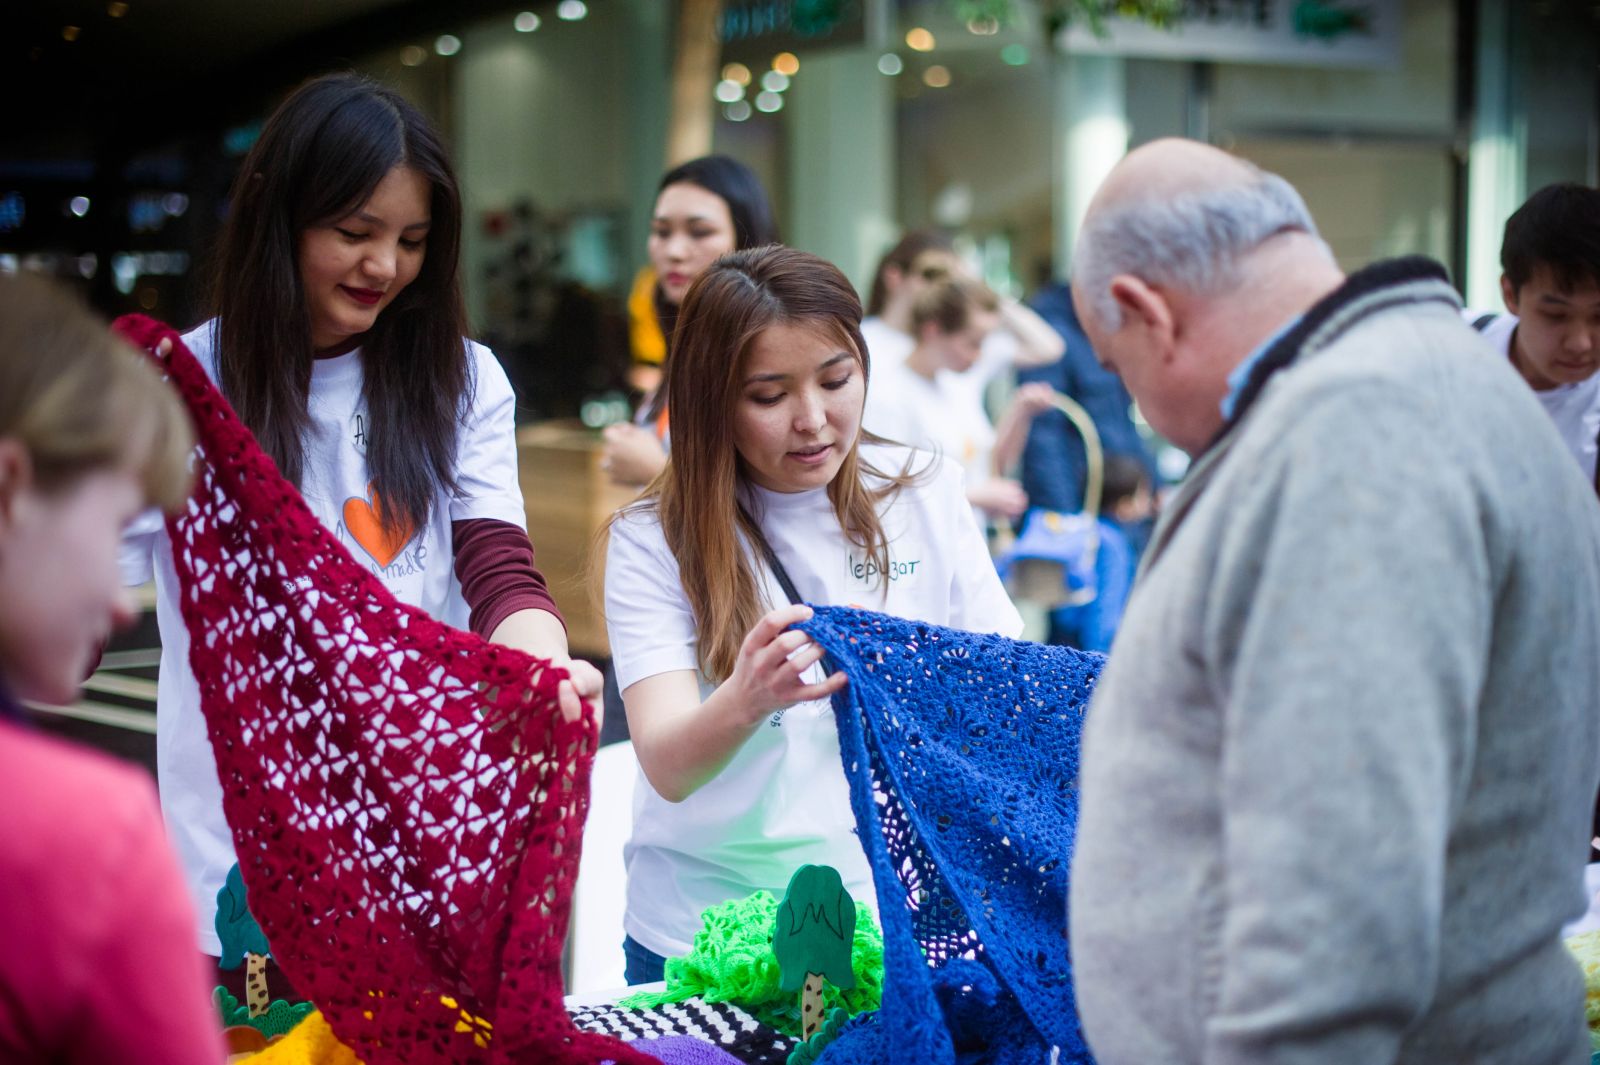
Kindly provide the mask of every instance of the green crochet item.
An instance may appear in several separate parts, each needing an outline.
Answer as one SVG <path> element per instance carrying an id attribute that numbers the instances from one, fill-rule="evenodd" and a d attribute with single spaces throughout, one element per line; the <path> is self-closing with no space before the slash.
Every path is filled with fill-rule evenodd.
<path id="1" fill-rule="evenodd" d="M 703 925 L 688 956 L 665 960 L 666 989 L 658 993 L 639 993 L 620 1000 L 626 1008 L 650 1008 L 698 997 L 709 1003 L 732 1002 L 765 1023 L 794 1038 L 801 1037 L 801 1019 L 797 997 L 780 988 L 780 968 L 772 946 L 772 932 L 780 903 L 770 892 L 761 892 L 707 909 L 702 915 Z M 824 1009 L 840 1008 L 851 1016 L 880 1007 L 883 976 L 883 938 L 871 910 L 858 900 L 851 958 L 857 986 L 846 991 L 827 983 L 824 992 Z"/>
<path id="2" fill-rule="evenodd" d="M 837 1036 L 840 1030 L 850 1018 L 843 1009 L 835 1008 L 829 1014 L 824 1024 L 812 1035 L 810 1039 L 796 1045 L 790 1053 L 786 1065 L 815 1065 L 822 1052 Z"/>
<path id="3" fill-rule="evenodd" d="M 266 1013 L 256 1017 L 251 1017 L 247 1006 L 241 1005 L 226 987 L 218 985 L 214 991 L 214 1001 L 218 1008 L 224 1028 L 243 1025 L 253 1027 L 269 1039 L 278 1035 L 286 1035 L 316 1008 L 311 1002 L 304 1002 L 293 1004 L 281 999 L 272 1002 Z"/>

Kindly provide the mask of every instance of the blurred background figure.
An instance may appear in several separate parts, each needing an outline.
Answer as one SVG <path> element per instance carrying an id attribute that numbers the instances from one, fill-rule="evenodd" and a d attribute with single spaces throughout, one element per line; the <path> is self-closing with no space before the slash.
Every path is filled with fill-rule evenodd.
<path id="1" fill-rule="evenodd" d="M 1073 307 L 1070 287 L 1062 282 L 1042 288 L 1030 301 L 1036 312 L 1058 332 L 1065 345 L 1065 357 L 1052 364 L 1019 370 L 1018 382 L 1039 382 L 1078 402 L 1092 418 L 1108 462 L 1114 456 L 1127 456 L 1141 468 L 1148 488 L 1157 484 L 1156 465 L 1151 451 L 1133 422 L 1133 400 L 1117 375 L 1102 366 L 1081 327 Z M 1082 510 L 1086 478 L 1084 443 L 1063 414 L 1051 410 L 1033 421 L 1023 453 L 1021 482 L 1033 505 L 1064 513 Z M 1136 549 L 1142 545 L 1143 537 L 1135 531 L 1132 542 Z"/>
<path id="2" fill-rule="evenodd" d="M 643 393 L 632 424 L 614 424 L 605 430 L 606 447 L 603 464 L 615 483 L 643 487 L 665 468 L 669 426 L 668 412 L 658 388 L 680 305 L 691 284 L 723 253 L 779 242 L 779 235 L 768 199 L 757 176 L 745 165 L 727 156 L 708 156 L 674 167 L 662 178 L 655 203 L 648 246 L 650 264 L 638 275 L 629 299 L 630 333 L 635 361 L 631 382 Z"/>
<path id="3" fill-rule="evenodd" d="M 1138 460 L 1124 453 L 1105 457 L 1098 523 L 1098 541 L 1095 559 L 1095 596 L 1085 604 L 1060 607 L 1050 612 L 1047 642 L 1103 653 L 1109 652 L 1123 613 L 1155 506 L 1149 471 Z"/>
<path id="4" fill-rule="evenodd" d="M 1000 300 L 990 289 L 975 280 L 950 274 L 940 253 L 925 253 L 917 260 L 917 283 L 908 316 L 914 344 L 903 359 L 875 361 L 864 420 L 866 431 L 937 454 L 961 466 L 966 473 L 967 494 L 984 528 L 992 518 L 1018 518 L 1029 504 L 1020 484 L 997 473 L 1010 467 L 1020 455 L 1030 420 L 1049 406 L 1049 391 L 1040 385 L 1020 390 L 1007 404 L 997 426 L 992 424 L 970 379 L 982 357 L 985 341 L 999 325 Z"/>

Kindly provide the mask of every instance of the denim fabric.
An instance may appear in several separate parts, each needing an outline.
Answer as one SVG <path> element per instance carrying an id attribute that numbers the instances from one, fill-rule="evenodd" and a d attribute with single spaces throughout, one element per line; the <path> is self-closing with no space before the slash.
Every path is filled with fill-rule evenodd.
<path id="1" fill-rule="evenodd" d="M 664 979 L 664 957 L 651 951 L 630 936 L 625 936 L 623 947 L 625 958 L 625 981 L 630 986 L 641 984 L 658 982 Z"/>

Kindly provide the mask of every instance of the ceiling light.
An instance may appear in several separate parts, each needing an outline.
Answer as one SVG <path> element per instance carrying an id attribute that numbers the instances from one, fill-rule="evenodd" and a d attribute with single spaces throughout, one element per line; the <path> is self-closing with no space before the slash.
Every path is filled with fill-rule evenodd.
<path id="1" fill-rule="evenodd" d="M 516 15 L 513 22 L 516 32 L 528 33 L 537 30 L 541 23 L 540 17 L 535 12 L 525 11 Z"/>

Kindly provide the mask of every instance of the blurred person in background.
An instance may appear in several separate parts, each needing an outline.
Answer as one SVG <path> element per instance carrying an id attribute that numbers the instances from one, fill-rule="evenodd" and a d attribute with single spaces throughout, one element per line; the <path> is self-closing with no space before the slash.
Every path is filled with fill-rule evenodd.
<path id="1" fill-rule="evenodd" d="M 1098 540 L 1095 557 L 1095 597 L 1086 603 L 1051 610 L 1047 642 L 1103 653 L 1109 652 L 1119 626 L 1135 574 L 1147 524 L 1153 512 L 1154 497 L 1149 472 L 1137 459 L 1128 455 L 1106 456 L 1098 518 Z"/>
<path id="2" fill-rule="evenodd" d="M 1064 339 L 1065 355 L 1054 363 L 1018 370 L 1018 383 L 1042 383 L 1079 403 L 1094 422 L 1106 460 L 1119 456 L 1129 457 L 1143 469 L 1148 486 L 1158 485 L 1156 463 L 1132 419 L 1133 400 L 1117 375 L 1102 366 L 1081 327 L 1072 304 L 1072 291 L 1066 283 L 1045 286 L 1030 301 L 1034 309 Z M 1066 416 L 1055 409 L 1042 414 L 1032 422 L 1022 459 L 1021 480 L 1031 505 L 1062 513 L 1081 511 L 1087 475 L 1085 444 Z M 1135 521 L 1123 529 L 1137 553 L 1148 531 Z"/>
<path id="3" fill-rule="evenodd" d="M 949 239 L 934 230 L 915 230 L 905 235 L 880 261 L 872 283 L 862 330 L 875 369 L 904 361 L 916 344 L 912 310 L 920 293 L 931 283 L 953 276 L 976 280 L 957 255 Z M 1060 336 L 1034 312 L 1016 300 L 996 294 L 996 327 L 990 331 L 971 375 L 965 381 L 973 402 L 981 405 L 988 385 L 1006 370 L 1044 365 L 1061 358 L 1065 348 Z"/>
<path id="4" fill-rule="evenodd" d="M 1532 195 L 1506 222 L 1501 252 L 1503 301 L 1509 314 L 1467 314 L 1474 325 L 1523 378 L 1551 418 L 1587 478 L 1600 490 L 1597 456 L 1600 451 L 1600 291 L 1600 190 L 1574 183 L 1547 186 Z"/>
<path id="5" fill-rule="evenodd" d="M 640 486 L 648 485 L 665 468 L 670 419 L 659 387 L 680 305 L 689 287 L 721 254 L 779 242 L 779 233 L 768 198 L 753 170 L 729 156 L 713 155 L 690 160 L 666 172 L 659 184 L 648 243 L 649 266 L 638 275 L 629 302 L 630 333 L 635 359 L 634 385 L 644 394 L 634 423 L 607 427 L 602 465 L 617 484 Z"/>
<path id="6" fill-rule="evenodd" d="M 77 302 L 41 280 L 0 276 L 0 802 L 7 814 L 0 850 L 0 1060 L 12 1063 L 216 1065 L 225 1059 L 218 1014 L 210 999 L 211 973 L 198 952 L 194 912 L 164 830 L 150 779 L 131 766 L 38 734 L 26 726 L 18 701 L 71 704 L 110 632 L 136 618 L 135 604 L 119 578 L 118 549 L 124 526 L 149 504 L 176 510 L 186 498 L 192 431 L 179 401 L 140 354 L 118 341 Z"/>
<path id="7" fill-rule="evenodd" d="M 1000 301 L 993 291 L 973 279 L 943 273 L 919 286 L 909 313 L 915 343 L 903 359 L 876 362 L 864 417 L 864 429 L 881 437 L 941 455 L 965 470 L 967 496 L 984 528 L 992 518 L 1019 518 L 1030 501 L 1020 484 L 996 472 L 1010 468 L 1021 453 L 1031 419 L 1050 407 L 1051 393 L 1046 386 L 1034 384 L 1016 391 L 996 427 L 981 404 L 975 402 L 970 377 L 982 357 L 984 342 L 1000 322 Z M 927 252 L 917 262 L 924 275 L 936 274 Z"/>

